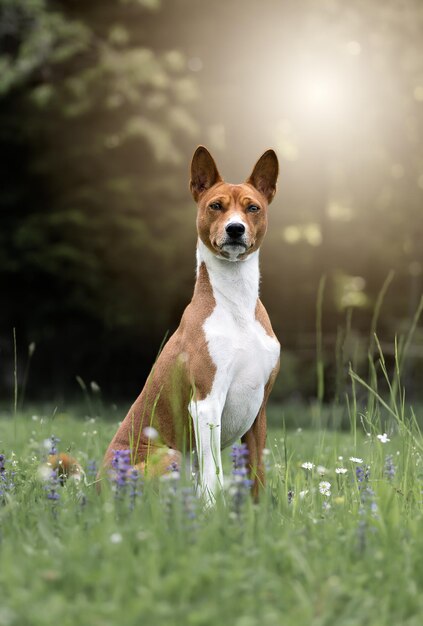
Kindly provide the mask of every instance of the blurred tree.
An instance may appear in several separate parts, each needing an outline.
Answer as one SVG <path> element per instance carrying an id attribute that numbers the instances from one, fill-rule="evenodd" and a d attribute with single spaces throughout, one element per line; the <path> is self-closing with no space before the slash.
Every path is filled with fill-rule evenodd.
<path id="1" fill-rule="evenodd" d="M 192 142 L 198 128 L 187 107 L 196 94 L 194 82 L 186 76 L 184 55 L 176 49 L 156 53 L 143 42 L 143 32 L 133 31 L 127 14 L 125 26 L 117 21 L 117 3 L 92 3 L 87 12 L 83 3 L 72 3 L 72 14 L 67 14 L 67 3 L 56 3 L 53 9 L 45 0 L 21 1 L 1 0 L 0 61 L 0 86 L 3 153 L 8 155 L 2 175 L 0 247 L 1 278 L 8 294 L 8 306 L 2 310 L 2 327 L 7 331 L 17 325 L 20 344 L 30 340 L 41 344 L 37 359 L 40 369 L 59 384 L 82 367 L 88 376 L 97 370 L 106 355 L 114 355 L 114 346 L 128 352 L 128 366 L 133 367 L 134 355 L 139 353 L 134 344 L 134 336 L 147 342 L 146 355 L 157 349 L 157 335 L 169 326 L 172 307 L 183 279 L 178 275 L 186 241 L 190 241 L 191 264 L 195 238 L 188 196 L 175 181 L 181 176 L 186 179 L 186 157 L 182 159 L 184 144 Z M 156 10 L 156 3 L 147 1 L 124 6 L 138 21 Z M 58 363 L 51 355 L 58 350 L 62 355 Z"/>

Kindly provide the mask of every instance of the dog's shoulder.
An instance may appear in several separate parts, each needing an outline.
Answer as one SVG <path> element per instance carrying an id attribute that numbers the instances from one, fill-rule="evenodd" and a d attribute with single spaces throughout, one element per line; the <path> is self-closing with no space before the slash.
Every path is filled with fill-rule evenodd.
<path id="1" fill-rule="evenodd" d="M 277 341 L 277 338 L 273 330 L 268 313 L 267 313 L 266 309 L 259 298 L 258 298 L 256 303 L 255 316 L 256 319 L 261 325 L 264 329 L 267 335 L 273 338 Z"/>

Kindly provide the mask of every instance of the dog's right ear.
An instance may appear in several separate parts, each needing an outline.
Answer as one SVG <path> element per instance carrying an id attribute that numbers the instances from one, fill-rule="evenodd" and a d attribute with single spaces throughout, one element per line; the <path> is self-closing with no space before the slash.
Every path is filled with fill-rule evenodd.
<path id="1" fill-rule="evenodd" d="M 197 202 L 203 193 L 217 183 L 222 181 L 214 160 L 208 150 L 203 146 L 199 146 L 194 153 L 191 164 L 191 172 L 190 189 L 195 201 Z"/>

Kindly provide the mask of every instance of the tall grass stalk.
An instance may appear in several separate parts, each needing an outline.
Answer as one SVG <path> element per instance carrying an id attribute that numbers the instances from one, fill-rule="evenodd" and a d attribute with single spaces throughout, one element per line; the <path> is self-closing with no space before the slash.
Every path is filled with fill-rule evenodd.
<path id="1" fill-rule="evenodd" d="M 322 317 L 323 302 L 326 280 L 326 276 L 324 274 L 319 282 L 316 305 L 316 367 L 317 389 L 317 397 L 320 408 L 323 401 L 324 393 L 324 369 L 323 350 Z"/>
<path id="2" fill-rule="evenodd" d="M 377 298 L 372 316 L 368 352 L 368 381 L 371 388 L 375 390 L 378 384 L 378 376 L 377 369 L 374 362 L 375 344 L 375 339 L 379 317 L 386 294 L 393 279 L 395 274 L 392 269 L 388 274 L 380 290 Z M 373 394 L 369 393 L 367 397 L 367 408 L 370 415 L 373 411 L 375 399 Z"/>
<path id="3" fill-rule="evenodd" d="M 28 353 L 24 373 L 21 390 L 19 407 L 22 412 L 24 401 L 29 375 L 30 366 L 33 354 L 35 353 L 36 344 L 32 342 L 28 347 Z"/>
<path id="4" fill-rule="evenodd" d="M 93 409 L 93 407 L 90 396 L 87 386 L 82 378 L 78 374 L 75 378 L 82 391 L 87 404 L 88 410 L 90 417 L 95 417 Z"/>
<path id="5" fill-rule="evenodd" d="M 404 369 L 405 369 L 408 352 L 412 341 L 414 337 L 417 326 L 423 311 L 423 297 L 422 295 L 411 322 L 410 327 L 405 339 L 398 349 L 398 355 L 396 355 L 396 369 L 397 375 L 393 383 L 393 392 L 395 395 L 400 387 Z"/>

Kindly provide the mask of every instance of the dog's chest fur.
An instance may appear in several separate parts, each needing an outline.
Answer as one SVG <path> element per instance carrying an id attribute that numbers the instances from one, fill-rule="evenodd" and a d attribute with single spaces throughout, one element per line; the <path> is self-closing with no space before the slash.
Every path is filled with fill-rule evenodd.
<path id="1" fill-rule="evenodd" d="M 279 344 L 275 337 L 268 334 L 256 317 L 259 278 L 258 253 L 254 253 L 243 262 L 233 263 L 214 257 L 200 241 L 198 252 L 198 262 L 205 262 L 216 305 L 210 316 L 206 318 L 203 327 L 210 355 L 215 366 L 216 370 L 209 398 L 222 408 L 221 435 L 221 448 L 230 445 L 249 430 L 256 418 L 264 397 L 264 388 L 279 358 Z"/>

